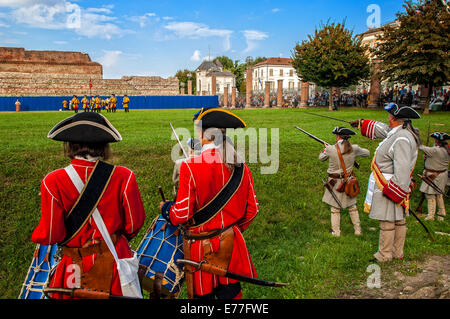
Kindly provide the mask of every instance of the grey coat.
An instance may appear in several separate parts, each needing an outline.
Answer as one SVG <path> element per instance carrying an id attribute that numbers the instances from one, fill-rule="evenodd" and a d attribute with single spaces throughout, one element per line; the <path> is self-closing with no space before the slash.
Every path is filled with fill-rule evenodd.
<path id="1" fill-rule="evenodd" d="M 424 165 L 425 169 L 431 170 L 436 171 L 444 171 L 441 173 L 439 173 L 433 181 L 439 189 L 445 192 L 445 188 L 447 184 L 448 176 L 449 155 L 446 150 L 442 147 L 435 146 L 433 147 L 429 147 L 421 145 L 419 149 L 425 153 L 426 159 Z M 433 195 L 439 194 L 436 190 L 427 184 L 426 182 L 422 181 L 420 191 L 426 194 Z M 435 175 L 432 173 L 428 173 L 426 176 Z M 423 176 L 425 176 L 425 170 L 424 169 Z"/>
<path id="2" fill-rule="evenodd" d="M 402 126 L 398 126 L 391 130 L 388 125 L 380 122 L 376 122 L 374 130 L 374 138 L 383 140 L 379 145 L 377 149 L 375 161 L 380 170 L 388 181 L 390 180 L 403 190 L 408 193 L 410 192 L 411 176 L 411 172 L 415 166 L 418 154 L 418 146 L 413 134 Z M 398 205 L 390 199 L 375 185 L 369 217 L 376 220 L 392 222 L 402 220 L 405 216 L 403 207 Z"/>
<path id="3" fill-rule="evenodd" d="M 336 145 L 328 145 L 319 156 L 319 161 L 324 161 L 328 160 L 329 164 L 327 172 L 329 174 L 342 174 L 343 170 L 336 149 Z M 370 155 L 370 151 L 355 144 L 356 145 L 352 145 L 353 152 L 345 154 L 343 154 L 343 157 L 347 172 L 348 173 L 352 172 L 354 163 L 356 157 L 366 157 Z M 343 181 L 343 178 L 335 179 L 336 183 L 333 187 L 333 192 L 335 193 L 343 208 L 348 208 L 356 205 L 357 201 L 357 197 L 350 197 L 345 194 L 345 192 L 338 192 L 337 189 Z M 338 209 L 341 209 L 328 190 L 326 188 L 322 200 L 325 203 Z M 341 153 L 343 150 L 342 141 L 339 141 Z M 332 178 L 328 178 L 329 182 Z"/>

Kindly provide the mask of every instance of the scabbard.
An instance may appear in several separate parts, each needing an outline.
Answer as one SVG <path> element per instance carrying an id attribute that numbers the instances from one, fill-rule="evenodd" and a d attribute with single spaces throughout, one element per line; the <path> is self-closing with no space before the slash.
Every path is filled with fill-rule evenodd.
<path id="1" fill-rule="evenodd" d="M 194 297 L 194 284 L 193 267 L 187 264 L 184 265 L 185 269 L 185 278 L 188 297 L 189 299 L 193 299 Z M 190 260 L 191 256 L 190 257 L 191 245 L 191 240 L 189 239 L 185 239 L 184 237 L 183 242 L 183 247 L 184 255 L 186 259 Z"/>

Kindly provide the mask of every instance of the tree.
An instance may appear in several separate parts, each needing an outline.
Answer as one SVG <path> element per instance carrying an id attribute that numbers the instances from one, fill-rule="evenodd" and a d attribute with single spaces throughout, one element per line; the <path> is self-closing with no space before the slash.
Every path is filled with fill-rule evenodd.
<path id="1" fill-rule="evenodd" d="M 331 89 L 334 88 L 346 87 L 358 84 L 360 80 L 367 79 L 370 74 L 369 58 L 366 54 L 366 50 L 361 44 L 361 39 L 353 35 L 353 32 L 346 29 L 343 23 L 332 23 L 324 26 L 319 30 L 315 30 L 314 36 L 308 35 L 308 40 L 305 40 L 295 46 L 292 58 L 293 60 L 293 65 L 302 81 L 312 82 L 319 86 L 325 87 L 330 90 L 330 101 L 329 106 L 332 111 L 332 101 L 333 99 Z"/>
<path id="2" fill-rule="evenodd" d="M 192 93 L 195 94 L 196 90 L 196 75 L 195 71 L 191 71 L 186 69 L 182 70 L 178 70 L 176 74 L 175 75 L 178 79 L 180 83 L 184 83 L 186 88 L 187 88 L 187 84 L 188 80 L 192 80 Z M 189 76 L 190 73 L 190 78 Z"/>
<path id="3" fill-rule="evenodd" d="M 429 112 L 430 95 L 433 89 L 446 84 L 449 80 L 450 56 L 449 58 L 450 44 L 449 38 L 450 30 L 450 15 L 447 4 L 440 0 L 419 0 L 415 2 L 405 1 L 404 6 L 405 12 L 396 13 L 398 23 L 384 26 L 383 30 L 384 34 L 379 38 L 380 44 L 374 49 L 374 53 L 382 60 L 381 69 L 381 75 L 384 79 L 399 83 L 403 83 L 411 85 L 419 85 L 423 88 L 427 88 L 425 96 L 421 91 L 421 107 L 425 109 L 425 113 Z"/>

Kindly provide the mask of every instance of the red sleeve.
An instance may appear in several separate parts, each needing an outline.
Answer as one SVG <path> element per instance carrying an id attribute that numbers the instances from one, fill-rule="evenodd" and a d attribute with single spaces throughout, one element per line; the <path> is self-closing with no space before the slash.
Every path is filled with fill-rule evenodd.
<path id="1" fill-rule="evenodd" d="M 124 208 L 125 212 L 125 223 L 124 228 L 126 237 L 129 239 L 133 238 L 139 231 L 143 225 L 145 220 L 145 210 L 135 176 L 133 172 L 131 172 L 126 185 L 122 198 L 122 204 Z"/>
<path id="2" fill-rule="evenodd" d="M 361 133 L 362 135 L 371 139 L 374 139 L 374 132 L 376 121 L 367 120 L 363 120 L 361 124 Z"/>
<path id="3" fill-rule="evenodd" d="M 34 230 L 32 234 L 31 240 L 36 243 L 44 245 L 51 245 L 63 241 L 66 235 L 66 231 L 64 221 L 64 211 L 61 204 L 55 196 L 56 192 L 53 192 L 48 188 L 51 187 L 51 182 L 45 179 L 41 182 L 41 216 L 39 224 Z"/>
<path id="4" fill-rule="evenodd" d="M 402 190 L 402 189 L 391 180 L 386 184 L 383 189 L 383 193 L 392 200 L 396 203 L 402 203 L 405 198 L 407 197 L 408 193 Z"/>
<path id="5" fill-rule="evenodd" d="M 246 171 L 248 176 L 249 182 L 249 186 L 248 184 L 249 189 L 248 194 L 246 209 L 244 216 L 238 223 L 238 225 L 241 231 L 244 231 L 251 223 L 258 213 L 259 211 L 259 204 L 258 204 L 254 189 L 254 184 L 253 180 L 252 175 L 248 167 L 246 165 Z"/>
<path id="6" fill-rule="evenodd" d="M 180 169 L 179 182 L 179 188 L 176 201 L 171 207 L 169 212 L 170 220 L 173 225 L 177 225 L 185 223 L 193 217 L 195 203 L 196 193 L 195 184 L 193 176 L 189 166 L 186 162 L 182 162 Z"/>

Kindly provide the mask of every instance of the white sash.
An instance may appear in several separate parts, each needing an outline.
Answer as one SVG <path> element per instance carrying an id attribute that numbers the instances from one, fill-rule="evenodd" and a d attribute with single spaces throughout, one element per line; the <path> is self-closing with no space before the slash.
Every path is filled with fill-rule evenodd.
<path id="1" fill-rule="evenodd" d="M 143 298 L 139 281 L 138 274 L 139 263 L 135 252 L 133 258 L 127 258 L 119 259 L 115 248 L 105 224 L 97 208 L 95 208 L 92 217 L 104 240 L 111 252 L 116 262 L 118 272 L 123 296 L 138 298 Z M 80 194 L 85 185 L 72 165 L 68 165 L 65 169 L 72 182 Z"/>
<path id="2" fill-rule="evenodd" d="M 364 212 L 368 213 L 370 212 L 373 198 L 374 190 L 375 192 L 375 187 L 377 187 L 375 179 L 373 175 L 373 173 L 372 172 L 369 178 L 368 185 L 364 205 Z M 383 175 L 386 179 L 388 182 L 393 176 L 393 174 L 384 174 L 383 172 Z"/>

